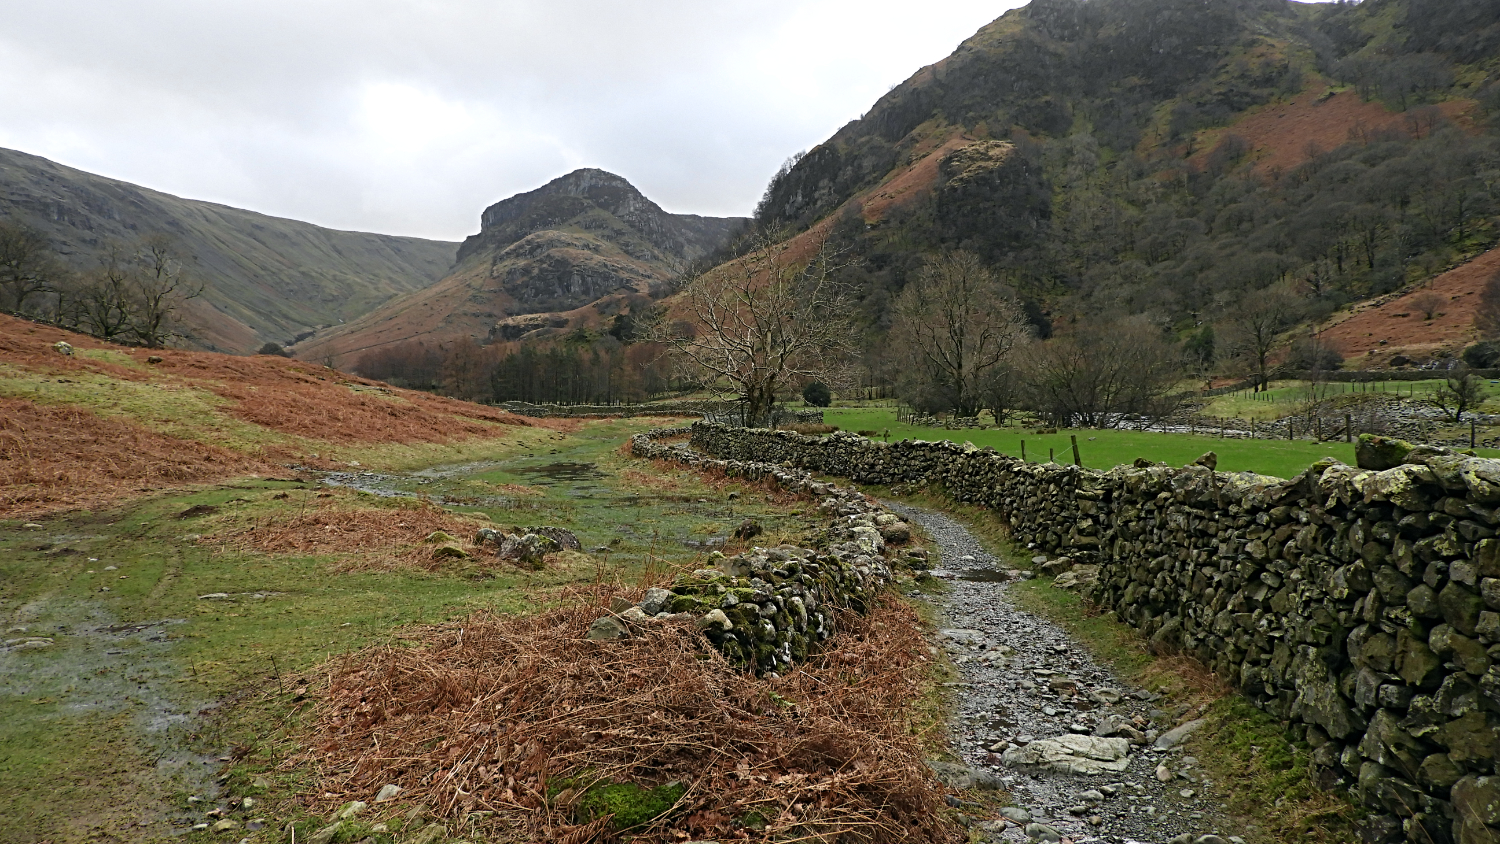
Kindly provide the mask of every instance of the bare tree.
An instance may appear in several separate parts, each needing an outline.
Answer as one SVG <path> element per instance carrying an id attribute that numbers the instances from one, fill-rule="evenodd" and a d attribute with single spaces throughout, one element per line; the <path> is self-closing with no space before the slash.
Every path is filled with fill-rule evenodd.
<path id="1" fill-rule="evenodd" d="M 21 220 L 0 220 L 0 308 L 16 313 L 24 313 L 28 300 L 33 297 L 53 292 L 67 273 L 43 234 Z"/>
<path id="2" fill-rule="evenodd" d="M 912 393 L 921 393 L 949 406 L 960 416 L 974 416 L 983 405 L 987 376 L 1027 334 L 1025 318 L 997 274 L 968 252 L 949 252 L 929 258 L 919 276 L 902 291 L 895 304 L 891 339 L 907 362 L 906 373 Z"/>
<path id="3" fill-rule="evenodd" d="M 59 322 L 103 339 L 132 343 L 158 349 L 177 337 L 177 313 L 188 300 L 201 294 L 203 288 L 188 281 L 172 240 L 165 235 L 149 235 L 133 253 L 120 243 L 108 243 L 96 270 L 85 275 L 78 284 L 59 290 Z"/>
<path id="4" fill-rule="evenodd" d="M 1410 303 L 1415 310 L 1423 314 L 1424 318 L 1429 321 L 1438 315 L 1439 311 L 1445 304 L 1443 297 L 1431 291 L 1425 291 L 1412 297 Z"/>
<path id="5" fill-rule="evenodd" d="M 1163 415 L 1172 408 L 1171 390 L 1184 373 L 1180 351 L 1163 338 L 1161 332 L 1140 316 L 1111 323 L 1082 324 L 1071 334 L 1028 347 L 1025 361 L 1026 375 L 1024 382 L 1028 406 L 1058 426 L 1117 427 L 1128 414 Z"/>
<path id="6" fill-rule="evenodd" d="M 83 277 L 77 289 L 65 292 L 59 309 L 62 322 L 104 340 L 114 340 L 122 337 L 128 332 L 132 318 L 131 305 L 132 270 L 129 264 L 130 260 L 120 244 L 110 243 L 100 257 L 100 266 Z"/>
<path id="7" fill-rule="evenodd" d="M 653 334 L 670 348 L 674 358 L 716 393 L 736 395 L 743 404 L 747 422 L 758 423 L 768 420 L 778 389 L 811 379 L 833 384 L 841 380 L 843 362 L 855 353 L 852 327 L 847 316 L 851 305 L 835 275 L 843 267 L 842 256 L 823 239 L 809 259 L 793 253 L 793 241 L 778 241 L 773 234 L 755 234 L 745 255 L 689 279 L 680 298 L 682 319 L 661 319 Z"/>
<path id="8" fill-rule="evenodd" d="M 189 300 L 202 294 L 203 286 L 192 284 L 185 274 L 182 261 L 173 240 L 165 234 L 152 234 L 144 238 L 133 275 L 130 332 L 135 343 L 151 348 L 160 348 L 176 336 L 176 313 Z"/>
<path id="9" fill-rule="evenodd" d="M 1462 423 L 1464 414 L 1477 407 L 1484 399 L 1483 380 L 1465 366 L 1460 366 L 1450 370 L 1445 380 L 1436 389 L 1428 401 L 1434 407 L 1443 413 L 1446 418 L 1455 423 Z"/>
<path id="10" fill-rule="evenodd" d="M 1279 284 L 1249 294 L 1238 304 L 1235 315 L 1229 319 L 1231 349 L 1250 359 L 1256 379 L 1256 391 L 1266 390 L 1268 381 L 1268 360 L 1279 341 L 1279 336 L 1296 322 L 1301 310 L 1299 297 L 1284 285 Z"/>

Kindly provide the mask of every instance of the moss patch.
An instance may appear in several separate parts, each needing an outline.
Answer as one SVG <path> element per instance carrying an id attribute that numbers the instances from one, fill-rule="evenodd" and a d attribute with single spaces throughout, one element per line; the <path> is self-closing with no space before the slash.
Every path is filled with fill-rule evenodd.
<path id="1" fill-rule="evenodd" d="M 586 789 L 575 808 L 580 820 L 591 820 L 607 816 L 612 816 L 612 826 L 617 830 L 625 830 L 644 825 L 668 815 L 688 790 L 683 784 L 674 781 L 647 790 L 633 783 L 598 783 Z"/>

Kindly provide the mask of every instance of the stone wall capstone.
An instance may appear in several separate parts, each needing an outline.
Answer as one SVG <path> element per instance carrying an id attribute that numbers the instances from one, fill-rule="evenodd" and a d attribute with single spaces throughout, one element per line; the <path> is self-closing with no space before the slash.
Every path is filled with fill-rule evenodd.
<path id="1" fill-rule="evenodd" d="M 1309 743 L 1321 786 L 1347 790 L 1373 813 L 1363 829 L 1368 842 L 1500 842 L 1500 540 L 1500 462 L 1429 448 L 1413 451 L 1401 466 L 1369 472 L 1325 458 L 1292 479 L 1144 463 L 1105 472 L 1018 460 L 991 450 L 943 442 L 882 443 L 847 434 L 813 437 L 778 431 L 732 429 L 700 423 L 692 427 L 692 448 L 723 459 L 752 459 L 873 484 L 940 484 L 952 498 L 992 509 L 1007 523 L 1017 543 L 1099 566 L 1089 597 L 1162 647 L 1193 655 Z"/>

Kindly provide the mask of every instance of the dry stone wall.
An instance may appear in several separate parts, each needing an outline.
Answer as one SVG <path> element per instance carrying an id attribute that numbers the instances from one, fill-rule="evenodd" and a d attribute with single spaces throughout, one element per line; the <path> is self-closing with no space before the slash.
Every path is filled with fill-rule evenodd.
<path id="1" fill-rule="evenodd" d="M 989 507 L 1005 519 L 1018 543 L 1099 567 L 1089 595 L 1162 647 L 1192 653 L 1264 710 L 1283 720 L 1312 747 L 1317 775 L 1324 787 L 1347 789 L 1372 812 L 1365 839 L 1379 842 L 1500 843 L 1500 538 L 1500 462 L 1420 448 L 1386 471 L 1365 471 L 1325 459 L 1290 480 L 1190 466 L 1137 465 L 1105 472 L 1021 461 L 974 446 L 923 442 L 880 443 L 841 433 L 824 437 L 694 425 L 692 447 L 721 458 L 762 461 L 879 484 L 939 484 L 955 499 Z"/>
<path id="2" fill-rule="evenodd" d="M 755 482 L 768 481 L 788 491 L 811 493 L 830 522 L 817 548 L 792 547 L 760 548 L 732 556 L 712 553 L 713 568 L 697 570 L 675 578 L 666 588 L 649 589 L 642 600 L 596 621 L 589 635 L 603 640 L 629 635 L 633 626 L 684 615 L 694 618 L 709 640 L 730 659 L 766 675 L 779 674 L 810 655 L 833 634 L 839 610 L 866 611 L 893 577 L 888 557 L 911 536 L 910 527 L 855 490 L 817 481 L 805 472 L 764 462 L 709 459 L 678 442 L 688 429 L 659 428 L 631 438 L 633 456 L 673 461 L 694 469 L 714 471 Z"/>

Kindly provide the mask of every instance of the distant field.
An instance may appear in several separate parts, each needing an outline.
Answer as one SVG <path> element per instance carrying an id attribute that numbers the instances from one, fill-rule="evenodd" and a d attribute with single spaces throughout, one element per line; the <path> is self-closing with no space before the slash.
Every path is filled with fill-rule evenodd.
<path id="1" fill-rule="evenodd" d="M 1301 406 L 1315 399 L 1321 400 L 1349 394 L 1381 394 L 1417 398 L 1430 397 L 1445 380 L 1432 379 L 1420 381 L 1373 382 L 1365 384 L 1347 383 L 1326 383 L 1318 385 L 1315 392 L 1310 382 L 1292 381 L 1273 381 L 1267 390 L 1256 394 L 1247 390 L 1217 397 L 1209 401 L 1202 412 L 1207 416 L 1222 418 L 1266 420 L 1280 418 L 1295 412 Z M 1491 383 L 1486 385 L 1485 393 L 1487 398 L 1494 395 L 1499 389 Z"/>
<path id="2" fill-rule="evenodd" d="M 968 441 L 980 447 L 988 446 L 1011 456 L 1021 457 L 1021 442 L 1025 440 L 1026 460 L 1047 461 L 1051 450 L 1057 462 L 1072 462 L 1070 435 L 1077 435 L 1083 465 L 1091 468 L 1106 469 L 1141 458 L 1183 466 L 1210 450 L 1218 454 L 1218 468 L 1223 471 L 1249 471 L 1286 478 L 1293 477 L 1319 458 L 1329 456 L 1353 465 L 1354 451 L 1352 444 L 1297 441 L 1219 439 L 1209 436 L 1092 429 L 1062 430 L 1056 435 L 1035 435 L 1018 428 L 982 430 L 949 430 L 897 424 L 893 408 L 829 408 L 825 413 L 825 421 L 848 431 L 873 430 L 883 435 L 888 430 L 891 441 L 910 439 Z M 1500 451 L 1481 450 L 1487 456 L 1500 456 Z"/>

